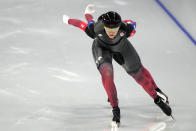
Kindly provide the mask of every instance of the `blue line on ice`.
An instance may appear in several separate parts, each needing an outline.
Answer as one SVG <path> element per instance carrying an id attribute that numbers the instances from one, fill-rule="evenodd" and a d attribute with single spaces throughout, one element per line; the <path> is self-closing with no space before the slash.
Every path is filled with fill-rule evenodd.
<path id="1" fill-rule="evenodd" d="M 155 0 L 158 4 L 167 14 L 177 25 L 187 36 L 193 43 L 194 44 L 196 45 L 196 41 L 191 35 L 179 22 L 171 13 L 164 5 L 160 0 Z"/>

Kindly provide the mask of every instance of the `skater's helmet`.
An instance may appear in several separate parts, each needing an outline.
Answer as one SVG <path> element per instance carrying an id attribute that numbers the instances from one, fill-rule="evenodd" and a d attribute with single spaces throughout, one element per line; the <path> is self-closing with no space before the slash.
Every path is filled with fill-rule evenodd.
<path id="1" fill-rule="evenodd" d="M 98 20 L 102 20 L 103 23 L 105 27 L 111 28 L 115 28 L 120 26 L 121 22 L 121 17 L 118 13 L 113 11 L 110 11 L 102 15 L 98 18 Z"/>

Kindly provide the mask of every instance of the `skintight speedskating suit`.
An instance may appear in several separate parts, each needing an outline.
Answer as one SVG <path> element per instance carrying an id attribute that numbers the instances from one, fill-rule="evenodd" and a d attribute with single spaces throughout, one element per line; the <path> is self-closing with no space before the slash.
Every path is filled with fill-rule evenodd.
<path id="1" fill-rule="evenodd" d="M 138 54 L 130 42 L 129 43 L 128 37 L 134 36 L 135 32 L 136 23 L 130 20 L 124 20 L 121 24 L 120 28 L 117 35 L 116 35 L 114 39 L 109 38 L 106 33 L 104 29 L 104 26 L 101 20 L 94 22 L 93 17 L 90 15 L 86 14 L 85 16 L 86 20 L 87 18 L 88 24 L 80 20 L 76 19 L 69 19 L 68 24 L 70 24 L 80 28 L 81 29 L 90 37 L 94 39 L 92 47 L 92 51 L 95 62 L 100 73 L 102 77 L 102 82 L 104 87 L 106 91 L 111 104 L 113 108 L 118 106 L 118 101 L 116 88 L 114 82 L 113 68 L 112 63 L 112 59 L 113 59 L 124 68 L 127 73 L 135 79 L 137 83 L 141 85 L 146 92 L 154 99 L 157 97 L 157 91 L 156 93 L 157 86 L 148 70 L 142 65 L 140 58 Z"/>

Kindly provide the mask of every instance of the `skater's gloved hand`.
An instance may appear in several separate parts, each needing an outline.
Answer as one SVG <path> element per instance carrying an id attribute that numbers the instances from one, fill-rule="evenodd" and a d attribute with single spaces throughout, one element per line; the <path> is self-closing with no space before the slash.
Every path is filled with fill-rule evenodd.
<path id="1" fill-rule="evenodd" d="M 69 18 L 70 20 L 69 16 L 65 15 L 63 15 L 63 23 L 68 24 Z"/>
<path id="2" fill-rule="evenodd" d="M 97 10 L 95 8 L 97 7 L 93 4 L 88 4 L 85 10 L 85 14 L 92 14 Z"/>

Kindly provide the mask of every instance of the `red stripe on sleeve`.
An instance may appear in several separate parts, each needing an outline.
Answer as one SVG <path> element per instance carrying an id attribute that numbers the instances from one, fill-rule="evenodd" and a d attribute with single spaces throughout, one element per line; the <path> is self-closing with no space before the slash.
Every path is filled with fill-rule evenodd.
<path id="1" fill-rule="evenodd" d="M 123 20 L 123 22 L 128 23 L 134 23 L 136 26 L 136 22 L 135 22 L 131 20 Z M 132 37 L 136 32 L 135 28 L 130 34 L 129 37 Z"/>
<path id="2" fill-rule="evenodd" d="M 87 23 L 84 22 L 80 20 L 76 19 L 69 19 L 68 23 L 81 29 L 82 29 L 84 32 L 87 26 L 88 26 Z"/>
<path id="3" fill-rule="evenodd" d="M 136 32 L 136 30 L 133 30 L 130 35 L 129 37 L 132 37 Z"/>
<path id="4" fill-rule="evenodd" d="M 81 22 L 79 26 L 79 28 L 83 30 L 84 32 L 87 26 L 88 26 L 85 22 Z"/>
<path id="5" fill-rule="evenodd" d="M 92 21 L 93 20 L 93 16 L 90 14 L 85 14 L 85 17 L 88 22 Z"/>
<path id="6" fill-rule="evenodd" d="M 131 20 L 123 20 L 123 22 L 128 23 L 130 22 L 135 24 L 136 26 L 136 22 L 135 22 Z"/>

